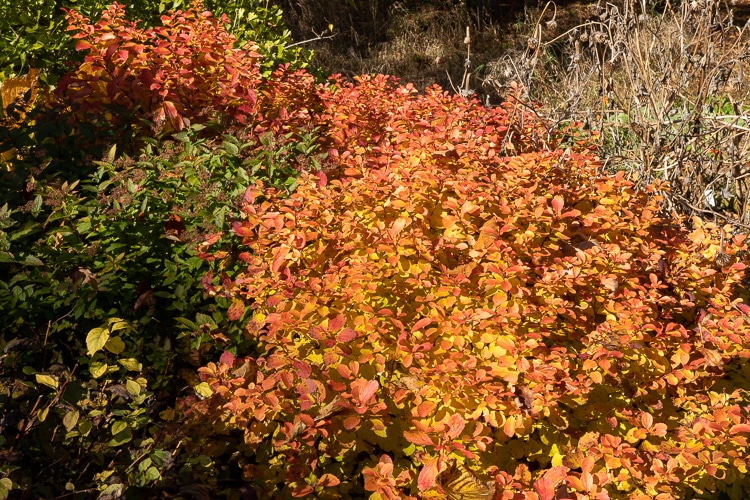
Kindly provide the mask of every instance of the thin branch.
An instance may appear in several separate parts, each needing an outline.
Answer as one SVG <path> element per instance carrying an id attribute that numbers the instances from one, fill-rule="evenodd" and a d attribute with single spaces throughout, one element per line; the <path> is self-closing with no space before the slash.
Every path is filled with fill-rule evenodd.
<path id="1" fill-rule="evenodd" d="M 331 34 L 326 36 L 322 34 L 318 36 L 316 33 L 316 38 L 313 38 L 294 43 L 286 46 L 285 48 L 290 48 L 294 47 L 317 41 L 331 39 L 335 37 L 336 33 Z"/>

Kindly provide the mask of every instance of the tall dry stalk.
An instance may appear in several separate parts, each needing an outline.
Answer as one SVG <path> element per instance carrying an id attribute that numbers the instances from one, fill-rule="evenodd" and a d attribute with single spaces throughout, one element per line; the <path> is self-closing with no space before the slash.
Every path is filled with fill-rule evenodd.
<path id="1" fill-rule="evenodd" d="M 643 0 L 622 0 L 594 5 L 586 22 L 558 34 L 555 5 L 551 2 L 546 5 L 531 30 L 525 46 L 497 61 L 485 83 L 499 90 L 506 81 L 515 80 L 526 86 L 532 98 L 548 105 L 547 112 L 560 124 L 580 123 L 582 127 L 598 131 L 600 152 L 609 170 L 625 170 L 640 184 L 661 180 L 669 182 L 671 189 L 666 195 L 666 208 L 677 212 L 713 216 L 739 227 L 750 228 L 750 108 L 746 105 L 749 88 L 746 79 L 749 48 L 747 27 L 736 26 L 729 6 L 718 0 L 696 0 L 674 4 L 668 1 L 662 11 L 655 11 Z"/>

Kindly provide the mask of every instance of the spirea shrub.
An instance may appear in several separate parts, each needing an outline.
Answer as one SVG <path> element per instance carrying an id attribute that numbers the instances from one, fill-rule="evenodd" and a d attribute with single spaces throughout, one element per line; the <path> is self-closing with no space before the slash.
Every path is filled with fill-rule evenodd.
<path id="1" fill-rule="evenodd" d="M 330 84 L 321 91 L 327 135 L 338 175 L 305 173 L 291 196 L 256 183 L 244 193 L 244 220 L 234 225 L 246 271 L 207 286 L 208 293 L 231 300 L 230 318 L 251 317 L 245 335 L 258 343 L 251 356 L 225 355 L 200 369 L 201 382 L 181 406 L 185 450 L 220 461 L 229 457 L 260 496 L 288 497 L 453 498 L 549 499 L 556 498 L 672 498 L 713 494 L 719 490 L 740 495 L 748 463 L 749 308 L 740 298 L 745 236 L 728 236 L 721 246 L 716 224 L 665 218 L 659 212 L 659 185 L 638 192 L 623 176 L 601 177 L 599 162 L 582 150 L 558 150 L 544 123 L 515 100 L 491 111 L 433 88 L 419 96 L 408 87 L 388 88 L 384 78 L 365 78 L 354 84 Z"/>
<path id="2" fill-rule="evenodd" d="M 62 77 L 55 91 L 54 101 L 72 108 L 76 120 L 86 122 L 96 118 L 108 122 L 127 119 L 137 122 L 133 117 L 145 120 L 158 129 L 165 127 L 180 131 L 191 122 L 228 118 L 243 122 L 254 114 L 260 75 L 260 56 L 254 43 L 249 42 L 243 47 L 235 47 L 236 38 L 225 30 L 226 16 L 218 19 L 202 9 L 202 3 L 196 1 L 188 11 L 175 11 L 161 17 L 162 26 L 143 29 L 134 22 L 126 20 L 124 7 L 116 3 L 106 9 L 96 25 L 75 11 L 68 11 L 68 29 L 78 41 L 75 49 L 86 52 L 84 62 L 77 70 Z"/>

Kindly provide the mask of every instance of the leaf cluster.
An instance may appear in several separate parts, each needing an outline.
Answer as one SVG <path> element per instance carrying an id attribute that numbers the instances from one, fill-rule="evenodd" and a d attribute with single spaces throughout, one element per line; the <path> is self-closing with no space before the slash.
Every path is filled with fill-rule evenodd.
<path id="1" fill-rule="evenodd" d="M 742 299 L 744 236 L 719 239 L 722 229 L 697 219 L 680 221 L 660 216 L 660 185 L 639 192 L 623 175 L 601 176 L 602 164 L 581 144 L 563 151 L 547 125 L 515 98 L 490 111 L 471 101 L 430 89 L 422 96 L 377 76 L 349 84 L 334 82 L 319 93 L 328 127 L 321 138 L 337 161 L 330 172 L 304 174 L 292 196 L 257 183 L 243 196 L 245 221 L 233 227 L 242 242 L 243 271 L 211 289 L 253 310 L 245 334 L 258 343 L 250 356 L 225 355 L 201 369 L 200 391 L 181 402 L 186 449 L 223 461 L 230 455 L 260 495 L 337 497 L 373 494 L 375 498 L 434 498 L 452 494 L 451 470 L 462 470 L 475 480 L 461 482 L 491 498 L 495 490 L 504 498 L 677 498 L 725 490 L 740 492 L 747 472 L 749 309 Z M 723 265 L 713 262 L 719 252 L 729 255 Z"/>
<path id="2" fill-rule="evenodd" d="M 7 2 L 0 6 L 0 81 L 27 71 L 29 67 L 45 70 L 47 80 L 54 82 L 67 71 L 66 62 L 76 60 L 74 48 L 66 31 L 65 9 L 74 9 L 83 16 L 94 19 L 98 17 L 111 2 L 99 0 L 58 1 L 48 0 L 19 0 L 12 3 Z M 262 0 L 237 0 L 223 1 L 207 0 L 204 6 L 218 17 L 227 16 L 227 28 L 242 43 L 253 40 L 258 42 L 258 50 L 264 57 L 262 72 L 267 76 L 281 64 L 289 63 L 296 68 L 306 67 L 312 54 L 300 47 L 286 48 L 291 42 L 291 34 L 284 26 L 281 8 Z M 160 16 L 170 10 L 191 9 L 191 2 L 184 0 L 141 0 L 120 2 L 132 18 L 150 27 L 158 24 Z"/>
<path id="3" fill-rule="evenodd" d="M 132 140 L 117 135 L 138 122 L 137 105 L 127 109 L 79 97 L 42 96 L 28 118 L 5 132 L 6 145 L 16 146 L 3 174 L 0 204 L 0 309 L 5 321 L 0 333 L 0 404 L 3 416 L 0 433 L 2 487 L 36 498 L 51 498 L 61 494 L 90 497 L 94 491 L 103 498 L 151 493 L 177 494 L 184 485 L 173 454 L 179 445 L 164 428 L 180 390 L 197 384 L 195 369 L 228 341 L 235 352 L 246 353 L 256 341 L 243 335 L 243 313 L 230 298 L 205 293 L 235 272 L 238 262 L 231 243 L 231 222 L 241 216 L 240 202 L 247 186 L 258 179 L 285 192 L 293 190 L 300 170 L 319 170 L 325 159 L 305 108 L 288 113 L 283 107 L 305 101 L 315 105 L 314 79 L 285 65 L 266 80 L 259 72 L 260 57 L 253 56 L 240 71 L 254 76 L 245 89 L 257 96 L 251 123 L 231 128 L 211 120 L 205 124 L 183 120 L 180 132 L 165 131 L 152 138 L 150 126 L 130 128 Z M 203 26 L 207 43 L 236 43 L 226 34 L 212 39 L 219 24 L 201 11 L 165 16 L 188 24 L 170 28 L 175 36 L 193 34 Z M 92 28 L 91 36 L 100 40 L 113 30 L 142 39 L 143 33 L 116 15 Z M 101 73 L 91 72 L 92 62 L 85 62 L 65 79 L 87 89 L 98 89 Z M 229 74 L 224 59 L 203 60 L 202 72 L 215 74 L 219 83 Z M 185 458 L 180 467 L 209 469 L 200 455 Z M 174 61 L 168 70 L 184 75 L 198 67 Z M 90 105 L 82 119 L 61 103 Z M 208 107 L 228 110 L 233 105 L 205 101 Z M 121 60 L 112 71 L 129 71 Z M 174 89 L 170 80 L 163 89 Z"/>

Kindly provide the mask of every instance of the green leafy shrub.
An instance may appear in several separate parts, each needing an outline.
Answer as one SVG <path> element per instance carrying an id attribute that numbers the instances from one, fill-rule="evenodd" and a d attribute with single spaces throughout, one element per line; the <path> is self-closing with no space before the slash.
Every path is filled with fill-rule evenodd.
<path id="1" fill-rule="evenodd" d="M 179 424 L 188 456 L 205 455 L 230 478 L 242 477 L 262 497 L 464 498 L 680 498 L 725 491 L 736 497 L 743 491 L 748 464 L 750 309 L 739 297 L 745 266 L 739 256 L 746 248 L 742 235 L 719 242 L 717 226 L 694 219 L 690 225 L 659 216 L 658 185 L 638 193 L 622 174 L 602 178 L 600 162 L 584 153 L 544 149 L 557 143 L 545 126 L 515 100 L 491 111 L 432 89 L 420 97 L 404 86 L 386 92 L 382 77 L 320 92 L 330 128 L 325 139 L 338 148 L 336 175 L 304 174 L 292 196 L 257 184 L 243 196 L 246 221 L 233 227 L 245 250 L 238 255 L 246 269 L 208 292 L 238 301 L 252 311 L 245 332 L 258 343 L 246 357 L 228 353 L 199 370 L 203 381 L 199 394 L 181 400 Z"/>
<path id="2" fill-rule="evenodd" d="M 243 353 L 254 340 L 243 337 L 242 322 L 227 324 L 226 315 L 238 321 L 244 314 L 226 298 L 207 299 L 201 287 L 227 278 L 236 266 L 226 233 L 240 213 L 238 204 L 248 184 L 260 177 L 282 189 L 291 185 L 297 172 L 278 167 L 285 157 L 307 155 L 313 167 L 321 160 L 308 143 L 292 151 L 274 150 L 272 134 L 260 138 L 226 135 L 222 140 L 196 140 L 198 125 L 174 139 L 144 150 L 139 158 L 108 156 L 91 176 L 69 184 L 40 174 L 25 191 L 29 203 L 4 204 L 0 219 L 0 306 L 5 322 L 1 339 L 4 350 L 0 397 L 6 410 L 24 425 L 17 428 L 4 423 L 2 442 L 12 452 L 5 473 L 34 497 L 51 497 L 60 484 L 78 490 L 97 484 L 111 493 L 128 487 L 152 487 L 171 466 L 170 452 L 154 442 L 160 412 L 168 408 L 180 385 L 192 381 L 194 366 L 226 341 Z M 207 238 L 222 252 L 212 252 L 212 259 L 199 259 Z M 79 477 L 66 476 L 71 469 L 81 473 Z M 43 463 L 46 476 L 35 476 Z M 63 469 L 54 460 L 65 457 Z"/>
<path id="3" fill-rule="evenodd" d="M 227 218 L 237 214 L 232 201 L 249 177 L 239 165 L 235 143 L 211 146 L 187 142 L 167 143 L 155 154 L 147 152 L 138 162 L 126 158 L 101 162 L 93 177 L 57 186 L 52 178 L 38 182 L 29 192 L 31 203 L 11 211 L 5 203 L 2 252 L 3 272 L 0 308 L 5 319 L 2 391 L 3 405 L 24 420 L 14 435 L 5 427 L 2 440 L 13 453 L 8 463 L 10 476 L 32 496 L 50 498 L 61 483 L 75 490 L 110 483 L 109 493 L 124 485 L 147 486 L 159 479 L 168 462 L 168 452 L 155 447 L 152 437 L 158 413 L 174 393 L 177 373 L 191 357 L 197 361 L 212 338 L 215 308 L 205 300 L 197 283 L 210 268 L 186 242 L 198 235 L 220 235 L 228 226 Z M 152 465 L 143 469 L 127 468 L 132 461 L 148 459 Z M 56 467 L 54 459 L 65 457 L 65 468 Z M 35 476 L 43 463 L 47 466 L 45 477 Z M 81 476 L 68 476 L 70 467 Z"/>

